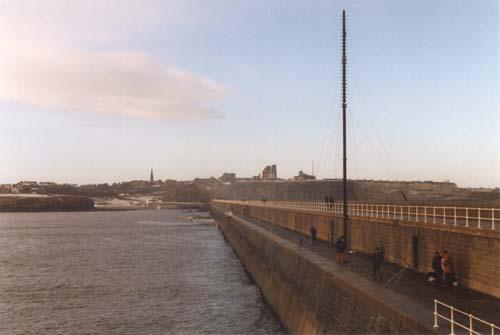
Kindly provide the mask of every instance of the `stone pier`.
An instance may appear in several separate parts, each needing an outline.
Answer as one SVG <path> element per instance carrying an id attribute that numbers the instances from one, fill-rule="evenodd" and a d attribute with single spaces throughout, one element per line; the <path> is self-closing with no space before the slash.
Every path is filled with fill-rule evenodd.
<path id="1" fill-rule="evenodd" d="M 431 305 L 425 306 L 381 286 L 362 276 L 336 264 L 331 260 L 311 251 L 254 224 L 243 216 L 236 213 L 232 214 L 220 207 L 212 206 L 211 213 L 218 223 L 220 229 L 242 262 L 261 290 L 265 298 L 275 311 L 289 331 L 298 334 L 365 333 L 390 333 L 419 334 L 432 333 L 432 312 Z"/>

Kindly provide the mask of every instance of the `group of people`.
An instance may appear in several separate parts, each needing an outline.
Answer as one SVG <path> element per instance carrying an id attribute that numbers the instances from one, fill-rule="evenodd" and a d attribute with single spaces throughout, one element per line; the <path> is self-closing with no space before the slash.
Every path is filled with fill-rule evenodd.
<path id="1" fill-rule="evenodd" d="M 437 250 L 432 261 L 432 266 L 433 272 L 429 272 L 429 281 L 436 281 L 440 284 L 442 282 L 444 286 L 453 286 L 455 281 L 453 265 L 452 259 L 445 249 L 442 257 Z M 371 256 L 372 262 L 372 274 L 373 280 L 378 282 L 382 281 L 382 268 L 384 261 L 384 249 L 377 246 Z M 347 246 L 344 236 L 340 236 L 335 243 L 336 255 L 336 262 L 339 264 L 346 264 L 345 254 Z M 316 245 L 317 237 L 317 231 L 314 225 L 310 229 L 310 237 L 312 246 Z"/>
<path id="2" fill-rule="evenodd" d="M 447 250 L 443 250 L 443 256 L 440 255 L 439 251 L 436 251 L 434 257 L 432 261 L 432 266 L 433 272 L 428 273 L 429 277 L 429 281 L 434 282 L 435 280 L 438 284 L 442 283 L 446 287 L 453 287 L 455 281 L 453 262 Z"/>
<path id="3" fill-rule="evenodd" d="M 336 241 L 335 245 L 336 253 L 336 260 L 338 264 L 344 264 L 345 262 L 345 252 L 347 248 L 346 242 L 344 237 L 342 236 Z M 314 225 L 312 225 L 310 229 L 310 234 L 311 244 L 313 247 L 316 243 L 317 237 L 317 231 Z"/>

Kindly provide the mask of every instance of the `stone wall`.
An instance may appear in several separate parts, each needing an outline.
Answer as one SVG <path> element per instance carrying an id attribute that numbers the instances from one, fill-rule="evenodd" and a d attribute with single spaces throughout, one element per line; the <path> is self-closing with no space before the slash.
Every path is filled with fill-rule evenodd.
<path id="1" fill-rule="evenodd" d="M 480 191 L 469 189 L 458 188 L 454 183 L 424 182 L 402 182 L 359 180 L 348 180 L 348 199 L 352 201 L 367 202 L 371 203 L 427 205 L 437 206 L 441 205 L 463 207 L 500 207 L 500 190 L 492 189 Z M 307 181 L 239 181 L 221 188 L 212 193 L 213 198 L 231 200 L 263 200 L 261 199 L 284 201 L 316 201 L 323 202 L 327 196 L 341 202 L 343 198 L 343 185 L 341 180 L 311 180 Z"/>
<path id="2" fill-rule="evenodd" d="M 500 263 L 499 259 L 500 251 L 500 231 L 496 230 L 459 227 L 447 225 L 401 222 L 396 220 L 374 219 L 350 219 L 348 226 L 350 248 L 363 253 L 371 254 L 376 246 L 383 246 L 387 260 L 402 266 L 408 265 L 413 268 L 415 264 L 415 253 L 418 259 L 416 270 L 425 273 L 431 271 L 431 263 L 435 251 L 448 250 L 453 260 L 456 274 L 460 285 L 500 298 Z M 343 221 L 341 217 L 329 214 L 322 214 L 298 210 L 289 210 L 251 206 L 226 205 L 227 209 L 254 217 L 308 235 L 312 224 L 316 227 L 319 239 L 329 241 L 337 238 L 343 234 Z M 414 254 L 413 237 L 418 236 L 418 246 Z"/>
<path id="3" fill-rule="evenodd" d="M 387 333 L 420 334 L 430 332 L 423 324 L 432 325 L 432 320 L 417 320 L 410 315 L 411 311 L 416 310 L 415 306 L 409 306 L 407 311 L 397 306 L 398 296 L 390 290 L 378 288 L 378 292 L 369 286 L 374 284 L 363 278 L 359 288 L 344 276 L 360 276 L 349 272 L 335 270 L 336 264 L 306 250 L 299 251 L 296 245 L 241 219 L 234 216 L 226 216 L 223 209 L 211 205 L 211 213 L 218 223 L 221 230 L 249 273 L 258 285 L 267 301 L 273 308 L 290 332 L 300 334 L 314 334 L 367 333 L 378 334 Z M 432 311 L 425 314 L 432 318 Z M 268 212 L 261 214 L 272 214 Z"/>

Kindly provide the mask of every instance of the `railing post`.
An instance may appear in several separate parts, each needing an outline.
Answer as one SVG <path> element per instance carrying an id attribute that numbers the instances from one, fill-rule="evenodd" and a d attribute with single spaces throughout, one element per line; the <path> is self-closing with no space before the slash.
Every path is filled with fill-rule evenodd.
<path id="1" fill-rule="evenodd" d="M 492 208 L 492 229 L 495 230 L 495 210 L 496 209 Z"/>
<path id="2" fill-rule="evenodd" d="M 446 207 L 442 207 L 443 211 L 443 224 L 446 224 Z"/>
<path id="3" fill-rule="evenodd" d="M 434 323 L 433 328 L 437 329 L 438 327 L 439 329 L 438 320 L 437 305 L 437 301 L 438 300 L 434 299 Z"/>
<path id="4" fill-rule="evenodd" d="M 397 216 L 396 209 L 396 205 L 393 205 L 393 209 L 394 217 L 393 219 L 396 220 Z"/>
<path id="5" fill-rule="evenodd" d="M 473 324 L 472 314 L 469 314 L 469 334 L 472 335 L 473 333 L 473 326 L 472 322 Z"/>
<path id="6" fill-rule="evenodd" d="M 408 204 L 407 209 L 407 221 L 409 222 L 411 221 L 411 217 L 410 212 L 411 214 L 410 210 L 410 206 Z"/>
<path id="7" fill-rule="evenodd" d="M 476 209 L 478 210 L 478 228 L 481 228 L 481 214 L 480 216 L 481 212 L 481 209 L 480 208 Z"/>
<path id="8" fill-rule="evenodd" d="M 454 223 L 455 227 L 457 224 L 457 220 L 456 207 L 454 207 Z"/>
<path id="9" fill-rule="evenodd" d="M 490 324 L 491 330 L 491 335 L 494 335 L 494 331 L 495 333 L 494 329 L 495 327 L 494 323 L 492 323 Z"/>
<path id="10" fill-rule="evenodd" d="M 415 220 L 417 224 L 419 221 L 419 207 L 417 206 L 415 206 L 416 211 L 415 218 L 416 216 L 416 220 Z"/>
<path id="11" fill-rule="evenodd" d="M 450 311 L 451 328 L 451 332 L 450 335 L 455 335 L 454 330 L 454 308 L 455 307 L 451 306 Z"/>
<path id="12" fill-rule="evenodd" d="M 469 227 L 469 209 L 470 208 L 466 207 L 466 227 Z"/>
<path id="13" fill-rule="evenodd" d="M 424 206 L 424 223 L 427 223 L 427 206 Z"/>
<path id="14" fill-rule="evenodd" d="M 400 206 L 400 221 L 403 221 L 403 206 Z"/>
<path id="15" fill-rule="evenodd" d="M 437 207 L 433 206 L 433 222 L 435 225 L 436 221 L 436 208 Z"/>

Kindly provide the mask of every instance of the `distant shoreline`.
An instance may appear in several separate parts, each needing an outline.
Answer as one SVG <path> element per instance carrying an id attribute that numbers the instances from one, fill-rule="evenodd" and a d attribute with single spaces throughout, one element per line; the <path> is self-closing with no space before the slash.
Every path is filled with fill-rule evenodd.
<path id="1" fill-rule="evenodd" d="M 90 211 L 95 210 L 94 201 L 90 197 L 80 196 L 56 195 L 49 195 L 45 196 L 35 195 L 32 196 L 28 195 L 0 195 L 0 212 L 67 212 Z"/>
<path id="2" fill-rule="evenodd" d="M 102 199 L 95 199 L 85 196 L 59 195 L 21 194 L 0 194 L 0 213 L 33 213 L 56 212 L 101 212 L 124 211 L 149 210 L 166 209 L 199 209 L 203 207 L 200 203 L 165 203 L 160 206 L 159 204 L 136 204 L 130 205 L 125 202 L 114 203 L 113 199 L 109 202 L 103 202 Z"/>

